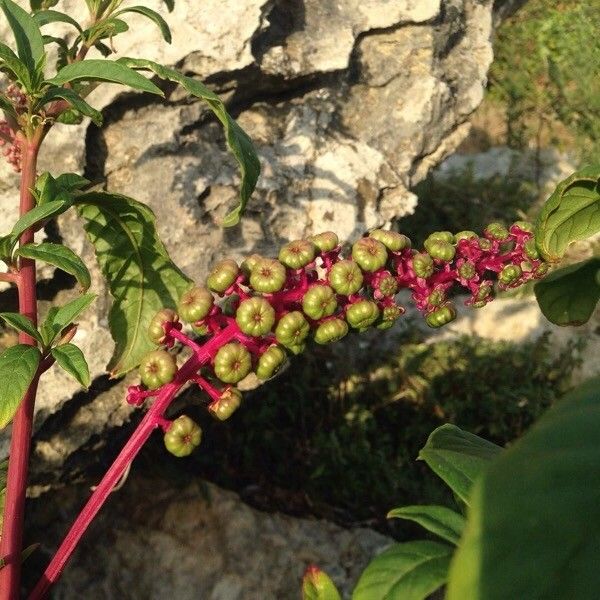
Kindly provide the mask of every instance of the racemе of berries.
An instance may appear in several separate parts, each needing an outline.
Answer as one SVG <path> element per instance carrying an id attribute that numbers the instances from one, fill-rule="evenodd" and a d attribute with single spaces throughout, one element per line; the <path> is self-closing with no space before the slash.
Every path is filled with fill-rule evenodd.
<path id="1" fill-rule="evenodd" d="M 287 355 L 303 352 L 310 341 L 325 344 L 340 340 L 352 330 L 360 332 L 372 327 L 382 330 L 390 328 L 406 310 L 396 302 L 397 291 L 408 289 L 417 308 L 423 313 L 427 324 L 436 329 L 456 319 L 456 309 L 451 300 L 458 292 L 467 293 L 465 305 L 480 308 L 493 299 L 495 285 L 501 289 L 512 288 L 544 275 L 548 268 L 538 254 L 531 224 L 519 221 L 508 227 L 494 222 L 485 229 L 482 237 L 471 231 L 432 233 L 425 242 L 423 250 L 414 250 L 408 236 L 393 231 L 375 230 L 353 244 L 349 253 L 344 252 L 335 233 L 325 232 L 283 245 L 276 260 L 253 253 L 239 264 L 230 258 L 220 261 L 211 270 L 204 285 L 192 286 L 181 296 L 176 311 L 165 307 L 149 323 L 148 335 L 153 344 L 165 347 L 149 353 L 141 362 L 140 373 L 144 386 L 131 386 L 127 400 L 138 406 L 149 396 L 158 395 L 166 384 L 180 386 L 190 382 L 197 384 L 209 396 L 208 411 L 218 420 L 225 420 L 240 406 L 241 392 L 234 386 L 252 371 L 263 381 L 272 378 L 287 363 Z M 177 343 L 188 345 L 193 355 L 179 371 L 172 355 L 166 351 Z M 183 329 L 180 319 L 203 337 L 201 342 L 193 341 Z M 190 451 L 190 446 L 179 446 L 174 434 L 169 445 L 182 455 Z M 184 420 L 173 431 L 179 431 Z"/>

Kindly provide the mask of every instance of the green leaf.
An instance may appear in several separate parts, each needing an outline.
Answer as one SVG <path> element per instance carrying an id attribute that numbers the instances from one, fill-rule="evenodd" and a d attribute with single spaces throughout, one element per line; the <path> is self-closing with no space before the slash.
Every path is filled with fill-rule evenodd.
<path id="1" fill-rule="evenodd" d="M 9 234 L 4 236 L 0 236 L 0 260 L 4 261 L 7 265 L 11 263 L 12 255 L 12 249 L 13 247 L 12 238 Z"/>
<path id="2" fill-rule="evenodd" d="M 44 342 L 41 335 L 31 320 L 27 317 L 18 313 L 8 312 L 1 312 L 0 316 L 5 322 L 15 329 L 25 333 L 34 339 L 41 343 Z"/>
<path id="3" fill-rule="evenodd" d="M 56 337 L 62 331 L 69 325 L 74 322 L 81 313 L 83 313 L 96 298 L 95 294 L 88 293 L 78 297 L 61 307 L 52 307 L 48 312 L 46 319 L 42 325 L 41 330 L 45 345 L 50 345 Z"/>
<path id="4" fill-rule="evenodd" d="M 0 428 L 5 427 L 12 419 L 19 405 L 35 376 L 41 357 L 40 351 L 35 347 L 21 344 L 10 347 L 0 354 Z"/>
<path id="5" fill-rule="evenodd" d="M 14 35 L 17 47 L 19 57 L 23 62 L 32 76 L 35 74 L 39 64 L 43 61 L 44 55 L 44 45 L 41 33 L 38 25 L 33 17 L 11 0 L 0 0 L 0 6 L 5 14 Z"/>
<path id="6" fill-rule="evenodd" d="M 156 232 L 154 215 L 148 207 L 126 196 L 97 192 L 80 195 L 78 199 L 80 215 L 86 220 L 85 229 L 93 246 L 101 269 L 114 300 L 109 315 L 109 326 L 116 345 L 115 352 L 108 367 L 114 377 L 119 376 L 136 367 L 143 356 L 154 347 L 146 334 L 150 321 L 157 311 L 164 307 L 175 308 L 178 298 L 189 286 L 190 280 L 174 265 Z"/>
<path id="7" fill-rule="evenodd" d="M 415 541 L 394 545 L 380 554 L 370 563 L 362 574 L 352 596 L 352 600 L 423 600 L 445 583 L 452 554 L 452 548 L 444 544 L 426 541 Z"/>
<path id="8" fill-rule="evenodd" d="M 39 102 L 43 105 L 58 99 L 63 99 L 70 103 L 72 107 L 81 113 L 82 115 L 90 117 L 97 126 L 101 126 L 103 121 L 102 114 L 91 106 L 75 92 L 71 89 L 60 87 L 50 87 L 45 93 Z"/>
<path id="9" fill-rule="evenodd" d="M 56 184 L 58 188 L 66 191 L 71 192 L 87 187 L 91 182 L 86 178 L 78 174 L 74 173 L 63 173 L 56 178 Z"/>
<path id="10" fill-rule="evenodd" d="M 546 260 L 557 261 L 562 258 L 568 245 L 573 241 L 585 239 L 600 231 L 600 166 L 591 166 L 578 171 L 560 183 L 545 204 L 537 220 L 535 231 L 535 238 L 540 253 Z"/>
<path id="11" fill-rule="evenodd" d="M 40 205 L 36 206 L 20 218 L 15 224 L 11 233 L 12 240 L 15 242 L 25 230 L 38 224 L 65 211 L 69 205 L 65 200 L 53 200 Z"/>
<path id="12" fill-rule="evenodd" d="M 429 531 L 451 543 L 456 545 L 461 537 L 464 526 L 465 520 L 463 516 L 448 508 L 443 506 L 434 506 L 418 505 L 416 506 L 408 506 L 394 509 L 388 513 L 387 517 L 404 519 L 414 521 Z"/>
<path id="13" fill-rule="evenodd" d="M 224 227 L 236 225 L 256 185 L 260 171 L 260 163 L 250 139 L 244 131 L 227 112 L 221 99 L 200 82 L 190 77 L 186 77 L 177 71 L 145 59 L 121 58 L 118 62 L 137 68 L 150 70 L 163 79 L 179 83 L 189 93 L 206 101 L 209 106 L 224 127 L 228 146 L 238 163 L 241 174 L 240 205 L 226 216 L 223 222 Z"/>
<path id="14" fill-rule="evenodd" d="M 471 486 L 489 464 L 501 451 L 500 447 L 477 436 L 464 431 L 453 425 L 446 424 L 438 428 L 431 433 L 424 448 L 419 452 L 419 459 L 425 460 L 428 465 L 453 491 L 460 499 L 468 505 Z"/>
<path id="15" fill-rule="evenodd" d="M 86 40 L 88 44 L 97 42 L 97 41 L 108 38 L 112 38 L 121 33 L 123 33 L 129 30 L 128 24 L 123 20 L 115 18 L 112 18 L 103 20 L 83 32 L 82 37 Z"/>
<path id="16" fill-rule="evenodd" d="M 63 245 L 52 243 L 42 243 L 38 244 L 28 244 L 17 249 L 17 255 L 22 256 L 36 260 L 40 260 L 53 265 L 65 272 L 74 276 L 84 291 L 90 287 L 91 283 L 91 277 L 87 268 L 81 259 L 70 249 Z"/>
<path id="17" fill-rule="evenodd" d="M 90 382 L 90 375 L 88 366 L 85 358 L 81 350 L 76 346 L 69 343 L 52 348 L 51 353 L 59 366 L 72 376 L 85 388 L 89 388 Z"/>
<path id="18" fill-rule="evenodd" d="M 172 12 L 174 9 L 174 0 L 163 0 L 164 4 L 166 5 L 169 12 Z"/>
<path id="19" fill-rule="evenodd" d="M 59 86 L 75 81 L 87 80 L 90 81 L 103 81 L 117 83 L 138 90 L 162 96 L 163 92 L 154 84 L 149 80 L 120 62 L 98 59 L 91 59 L 74 63 L 67 65 L 60 70 L 55 77 L 47 81 L 47 83 Z"/>
<path id="20" fill-rule="evenodd" d="M 115 14 L 115 16 L 121 15 L 127 13 L 138 13 L 152 20 L 159 28 L 163 37 L 167 43 L 171 43 L 172 39 L 171 32 L 167 23 L 160 14 L 153 10 L 143 6 L 132 6 L 122 10 Z"/>
<path id="21" fill-rule="evenodd" d="M 326 573 L 315 566 L 309 566 L 305 572 L 302 584 L 302 600 L 341 600 L 341 596 L 335 585 L 331 579 Z"/>
<path id="22" fill-rule="evenodd" d="M 10 71 L 21 85 L 28 91 L 32 91 L 32 78 L 27 67 L 8 46 L 0 42 L 0 65 Z"/>
<path id="23" fill-rule="evenodd" d="M 545 317 L 553 323 L 561 326 L 576 325 L 581 325 L 587 322 L 593 313 L 600 299 L 600 258 L 594 258 L 562 268 L 553 272 L 534 286 L 535 295 L 540 308 Z"/>
<path id="24" fill-rule="evenodd" d="M 59 11 L 53 10 L 42 10 L 33 15 L 33 18 L 40 28 L 47 24 L 57 22 L 61 22 L 69 24 L 76 28 L 80 32 L 82 32 L 82 28 L 77 21 L 68 15 Z"/>
<path id="25" fill-rule="evenodd" d="M 452 600 L 492 600 L 525 599 L 556 600 L 596 598 L 600 587 L 600 570 L 598 566 L 600 545 L 600 378 L 595 378 L 560 400 L 527 433 L 496 460 L 474 487 L 465 532 L 451 568 L 447 599 Z"/>

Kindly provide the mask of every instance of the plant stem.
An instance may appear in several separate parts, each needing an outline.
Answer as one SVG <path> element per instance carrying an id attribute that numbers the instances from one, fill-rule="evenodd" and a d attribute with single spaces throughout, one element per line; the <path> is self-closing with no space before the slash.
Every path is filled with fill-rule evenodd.
<path id="1" fill-rule="evenodd" d="M 19 406 L 13 421 L 2 533 L 0 544 L 0 555 L 6 564 L 0 571 L 0 600 L 16 600 L 20 594 L 21 556 L 28 467 L 35 399 L 39 374 L 39 370 Z M 30 140 L 22 139 L 22 172 L 20 186 L 20 216 L 24 215 L 36 205 L 31 192 L 36 178 L 37 158 L 42 136 L 41 132 Z M 34 260 L 22 258 L 18 280 L 19 312 L 37 324 L 36 275 Z M 28 229 L 21 236 L 20 245 L 33 242 L 34 234 L 32 229 Z M 36 341 L 25 333 L 19 333 L 19 342 L 23 344 L 36 345 Z"/>

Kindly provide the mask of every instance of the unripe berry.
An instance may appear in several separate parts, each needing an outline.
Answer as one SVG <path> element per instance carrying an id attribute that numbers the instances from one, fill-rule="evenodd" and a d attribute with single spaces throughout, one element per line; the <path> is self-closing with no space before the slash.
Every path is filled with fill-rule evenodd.
<path id="1" fill-rule="evenodd" d="M 218 293 L 224 293 L 235 281 L 239 273 L 239 268 L 236 262 L 230 259 L 224 259 L 226 260 L 219 261 L 213 268 L 206 281 L 208 288 Z"/>
<path id="2" fill-rule="evenodd" d="M 251 272 L 250 277 L 250 285 L 257 291 L 263 293 L 274 293 L 282 289 L 286 280 L 286 269 L 278 260 L 263 258 L 256 263 Z"/>
<path id="3" fill-rule="evenodd" d="M 502 241 L 509 237 L 509 232 L 503 224 L 495 222 L 490 224 L 485 228 L 484 233 L 487 238 Z"/>
<path id="4" fill-rule="evenodd" d="M 475 277 L 477 272 L 474 264 L 470 262 L 465 262 L 458 268 L 458 272 L 461 277 L 467 280 L 469 280 Z"/>
<path id="5" fill-rule="evenodd" d="M 379 279 L 377 287 L 378 291 L 385 297 L 389 297 L 393 296 L 397 293 L 398 289 L 398 283 L 395 277 L 388 273 Z"/>
<path id="6" fill-rule="evenodd" d="M 211 403 L 208 407 L 209 413 L 215 418 L 221 421 L 225 421 L 238 409 L 241 404 L 242 398 L 241 392 L 236 388 L 229 387 L 224 390 L 219 398 Z"/>
<path id="7" fill-rule="evenodd" d="M 148 353 L 142 358 L 139 369 L 141 379 L 144 385 L 151 390 L 159 388 L 163 385 L 172 381 L 177 371 L 177 366 L 174 358 L 166 350 L 157 350 Z"/>
<path id="8" fill-rule="evenodd" d="M 212 293 L 206 288 L 196 286 L 185 292 L 181 297 L 178 306 L 178 311 L 182 319 L 188 323 L 192 323 L 203 319 L 208 315 L 214 304 L 214 299 Z"/>
<path id="9" fill-rule="evenodd" d="M 434 270 L 434 265 L 432 257 L 428 254 L 424 253 L 418 253 L 413 256 L 412 261 L 412 267 L 417 277 L 424 278 L 428 278 L 433 274 Z"/>
<path id="10" fill-rule="evenodd" d="M 451 232 L 447 231 L 437 231 L 439 232 L 434 232 L 429 235 L 425 243 L 428 241 L 440 241 L 450 243 L 454 243 L 454 236 Z"/>
<path id="11" fill-rule="evenodd" d="M 334 232 L 328 231 L 310 237 L 310 241 L 314 243 L 321 252 L 329 252 L 336 248 L 339 244 L 338 236 Z"/>
<path id="12" fill-rule="evenodd" d="M 522 231 L 529 233 L 533 233 L 534 229 L 533 225 L 529 222 L 520 220 L 522 221 L 517 221 L 510 227 L 516 227 L 520 229 Z"/>
<path id="13" fill-rule="evenodd" d="M 286 362 L 287 356 L 285 352 L 280 346 L 272 345 L 261 355 L 258 361 L 256 372 L 257 377 L 262 380 L 268 380 L 276 374 Z"/>
<path id="14" fill-rule="evenodd" d="M 371 272 L 376 271 L 384 266 L 388 257 L 386 247 L 380 242 L 373 238 L 369 237 L 358 240 L 352 247 L 352 257 L 364 271 Z"/>
<path id="15" fill-rule="evenodd" d="M 481 250 L 488 251 L 492 248 L 492 242 L 488 239 L 481 237 L 480 237 L 478 241 L 478 244 Z"/>
<path id="16" fill-rule="evenodd" d="M 305 314 L 315 321 L 331 315 L 335 312 L 337 305 L 335 294 L 330 286 L 318 284 L 311 287 L 304 295 L 302 301 L 302 308 Z"/>
<path id="17" fill-rule="evenodd" d="M 539 260 L 539 253 L 534 238 L 530 238 L 524 243 L 523 248 L 525 255 L 529 258 L 533 260 Z"/>
<path id="18" fill-rule="evenodd" d="M 240 266 L 240 270 L 248 277 L 249 277 L 252 271 L 256 266 L 264 258 L 260 255 L 255 253 L 248 257 L 244 259 Z"/>
<path id="19" fill-rule="evenodd" d="M 542 277 L 548 272 L 549 268 L 549 264 L 543 262 L 537 266 L 534 271 L 534 276 L 537 277 Z"/>
<path id="20" fill-rule="evenodd" d="M 403 314 L 404 310 L 400 307 L 395 305 L 384 307 L 381 316 L 381 321 L 377 325 L 377 329 L 383 330 L 391 328 L 396 320 Z"/>
<path id="21" fill-rule="evenodd" d="M 363 274 L 356 262 L 349 260 L 341 260 L 333 265 L 329 272 L 328 277 L 329 283 L 336 293 L 343 295 L 349 295 L 354 294 L 362 287 L 363 281 Z"/>
<path id="22" fill-rule="evenodd" d="M 478 237 L 478 236 L 475 232 L 468 230 L 464 230 L 454 234 L 454 242 L 457 243 L 463 239 L 473 239 Z"/>
<path id="23" fill-rule="evenodd" d="M 165 324 L 170 323 L 178 323 L 179 318 L 176 312 L 170 309 L 165 308 L 157 312 L 151 320 L 148 329 L 148 335 L 151 341 L 156 344 L 161 344 L 165 342 L 166 338 L 164 327 Z"/>
<path id="24" fill-rule="evenodd" d="M 448 304 L 442 307 L 441 307 L 430 313 L 426 317 L 426 321 L 429 326 L 433 328 L 438 328 L 452 321 L 456 318 L 456 309 L 450 304 Z"/>
<path id="25" fill-rule="evenodd" d="M 173 421 L 163 438 L 165 447 L 169 452 L 177 457 L 184 457 L 190 455 L 196 447 L 200 445 L 202 434 L 202 430 L 193 420 L 186 416 L 182 415 Z"/>
<path id="26" fill-rule="evenodd" d="M 445 294 L 442 290 L 435 290 L 428 296 L 427 302 L 430 307 L 436 307 L 441 305 L 446 299 Z"/>
<path id="27" fill-rule="evenodd" d="M 373 238 L 382 243 L 389 251 L 397 252 L 411 247 L 411 240 L 406 236 L 394 231 L 387 231 L 379 229 L 369 232 L 369 237 Z"/>
<path id="28" fill-rule="evenodd" d="M 248 350 L 242 344 L 235 342 L 231 342 L 221 347 L 214 358 L 214 370 L 217 377 L 225 383 L 235 384 L 244 378 L 251 371 L 251 356 Z"/>
<path id="29" fill-rule="evenodd" d="M 279 253 L 279 261 L 291 269 L 299 269 L 311 263 L 315 258 L 317 248 L 310 240 L 297 240 L 289 243 L 282 247 Z"/>
<path id="30" fill-rule="evenodd" d="M 315 341 L 319 344 L 325 344 L 338 341 L 344 337 L 348 332 L 348 326 L 346 322 L 339 318 L 335 318 L 326 321 L 320 324 L 315 331 L 314 336 Z"/>
<path id="31" fill-rule="evenodd" d="M 480 301 L 487 302 L 491 298 L 493 291 L 493 284 L 490 282 L 483 282 L 479 287 L 473 297 L 476 302 L 482 302 Z"/>
<path id="32" fill-rule="evenodd" d="M 275 322 L 275 310 L 266 299 L 258 297 L 253 297 L 242 301 L 239 306 L 236 313 L 236 321 L 242 332 L 248 335 L 256 337 L 264 335 L 270 331 Z"/>
<path id="33" fill-rule="evenodd" d="M 435 259 L 449 262 L 455 257 L 455 248 L 451 243 L 436 239 L 427 239 L 424 244 L 425 248 L 430 256 Z"/>
<path id="34" fill-rule="evenodd" d="M 357 329 L 362 330 L 373 324 L 379 316 L 380 312 L 376 303 L 365 299 L 354 303 L 348 306 L 346 313 L 346 318 L 350 325 Z"/>
<path id="35" fill-rule="evenodd" d="M 279 321 L 275 330 L 275 335 L 278 342 L 286 347 L 290 349 L 297 346 L 301 345 L 308 335 L 310 330 L 309 323 L 300 311 L 294 311 L 284 315 Z"/>
<path id="36" fill-rule="evenodd" d="M 298 355 L 304 352 L 306 348 L 306 344 L 304 343 L 299 343 L 301 344 L 297 344 L 286 346 L 286 349 L 295 355 Z"/>
<path id="37" fill-rule="evenodd" d="M 518 280 L 522 273 L 521 268 L 517 265 L 506 265 L 499 274 L 498 278 L 501 284 L 508 285 Z"/>

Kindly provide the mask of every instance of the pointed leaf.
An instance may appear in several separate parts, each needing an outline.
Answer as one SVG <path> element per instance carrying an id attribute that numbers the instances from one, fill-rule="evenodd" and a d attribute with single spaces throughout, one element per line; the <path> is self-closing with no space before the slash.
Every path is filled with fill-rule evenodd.
<path id="1" fill-rule="evenodd" d="M 12 240 L 16 242 L 22 233 L 29 228 L 38 224 L 65 211 L 69 206 L 66 200 L 53 200 L 37 206 L 20 218 L 15 224 L 11 233 Z"/>
<path id="2" fill-rule="evenodd" d="M 40 351 L 35 347 L 21 344 L 7 348 L 0 356 L 0 428 L 5 427 L 12 419 L 19 405 L 35 376 L 41 357 Z"/>
<path id="3" fill-rule="evenodd" d="M 464 431 L 455 426 L 447 424 L 438 428 L 431 433 L 424 448 L 419 452 L 419 459 L 424 460 L 429 466 L 453 491 L 460 499 L 468 505 L 471 486 L 493 459 L 502 451 L 500 447 L 477 436 Z"/>
<path id="4" fill-rule="evenodd" d="M 352 596 L 352 600 L 423 600 L 445 583 L 452 554 L 452 548 L 446 545 L 427 541 L 416 541 L 394 545 L 380 554 L 370 563 L 362 574 Z"/>
<path id="5" fill-rule="evenodd" d="M 53 265 L 65 272 L 74 276 L 84 291 L 90 287 L 91 283 L 91 277 L 87 268 L 81 259 L 70 249 L 63 245 L 51 243 L 42 243 L 38 244 L 28 244 L 19 248 L 16 255 L 22 256 L 36 260 L 40 260 Z"/>
<path id="6" fill-rule="evenodd" d="M 341 600 L 341 596 L 334 583 L 328 575 L 317 567 L 313 565 L 307 568 L 304 575 L 302 585 L 302 600 Z"/>
<path id="7" fill-rule="evenodd" d="M 496 460 L 474 486 L 464 535 L 452 563 L 447 598 L 451 600 L 486 600 L 531 599 L 555 600 L 596 599 L 600 586 L 600 572 L 598 568 L 600 531 L 600 378 L 595 378 L 562 398 L 522 437 Z"/>
<path id="8" fill-rule="evenodd" d="M 125 196 L 98 192 L 91 192 L 78 197 L 80 215 L 86 220 L 85 229 L 94 248 L 100 266 L 114 300 L 109 315 L 109 326 L 116 345 L 115 352 L 108 367 L 114 376 L 119 376 L 136 367 L 143 356 L 154 347 L 146 334 L 151 319 L 158 310 L 165 307 L 174 308 L 180 296 L 189 285 L 190 280 L 174 265 L 156 232 L 154 215 L 149 207 Z"/>
<path id="9" fill-rule="evenodd" d="M 84 177 L 76 173 L 63 173 L 56 178 L 56 184 L 58 188 L 66 191 L 71 192 L 87 187 L 91 182 Z"/>
<path id="10" fill-rule="evenodd" d="M 7 69 L 13 74 L 15 78 L 26 90 L 31 91 L 32 85 L 32 79 L 29 71 L 27 67 L 8 46 L 0 42 L 0 66 L 1 66 Z"/>
<path id="11" fill-rule="evenodd" d="M 67 65 L 60 70 L 55 77 L 47 81 L 48 83 L 60 86 L 70 82 L 83 80 L 94 81 L 103 81 L 116 83 L 130 87 L 134 89 L 162 96 L 162 91 L 148 79 L 119 62 L 99 59 L 90 59 Z"/>
<path id="12" fill-rule="evenodd" d="M 142 6 L 132 6 L 122 10 L 115 14 L 115 16 L 127 13 L 138 13 L 152 20 L 159 28 L 163 37 L 168 43 L 172 42 L 171 32 L 167 23 L 161 15 L 152 9 Z"/>
<path id="13" fill-rule="evenodd" d="M 200 82 L 190 77 L 186 77 L 177 71 L 144 59 L 123 58 L 118 61 L 136 68 L 151 70 L 161 78 L 178 83 L 192 95 L 205 100 L 224 127 L 228 146 L 240 166 L 241 177 L 240 202 L 239 206 L 226 216 L 223 222 L 224 227 L 236 225 L 256 185 L 260 171 L 260 164 L 251 140 L 241 127 L 229 115 L 221 99 Z"/>
<path id="14" fill-rule="evenodd" d="M 462 515 L 444 506 L 436 506 L 418 505 L 416 506 L 408 506 L 394 509 L 388 513 L 387 518 L 397 518 L 414 521 L 432 533 L 455 545 L 458 543 L 463 531 L 465 520 Z"/>
<path id="15" fill-rule="evenodd" d="M 174 0 L 163 0 L 164 4 L 166 5 L 169 12 L 172 12 L 174 8 Z"/>
<path id="16" fill-rule="evenodd" d="M 88 365 L 82 351 L 76 346 L 69 343 L 52 348 L 51 353 L 59 366 L 72 376 L 85 388 L 89 388 L 90 382 L 90 375 Z"/>
<path id="17" fill-rule="evenodd" d="M 49 311 L 47 316 L 41 328 L 43 337 L 46 345 L 50 345 L 56 337 L 62 331 L 69 325 L 74 322 L 81 313 L 86 310 L 95 299 L 97 295 L 88 293 L 78 297 L 61 307 L 52 307 Z"/>
<path id="18" fill-rule="evenodd" d="M 80 32 L 82 32 L 82 28 L 77 21 L 68 15 L 59 11 L 53 10 L 42 10 L 33 15 L 33 19 L 35 20 L 39 27 L 41 27 L 47 24 L 57 22 L 61 22 L 69 24 L 76 28 Z"/>
<path id="19" fill-rule="evenodd" d="M 50 87 L 45 93 L 40 102 L 40 106 L 58 99 L 63 99 L 70 103 L 72 107 L 81 113 L 82 115 L 90 117 L 97 126 L 101 126 L 103 121 L 102 114 L 90 105 L 75 92 L 71 89 L 59 87 Z"/>
<path id="20" fill-rule="evenodd" d="M 15 329 L 25 333 L 42 344 L 43 341 L 42 336 L 33 323 L 29 318 L 18 313 L 8 312 L 2 312 L 0 316 L 5 322 Z"/>

